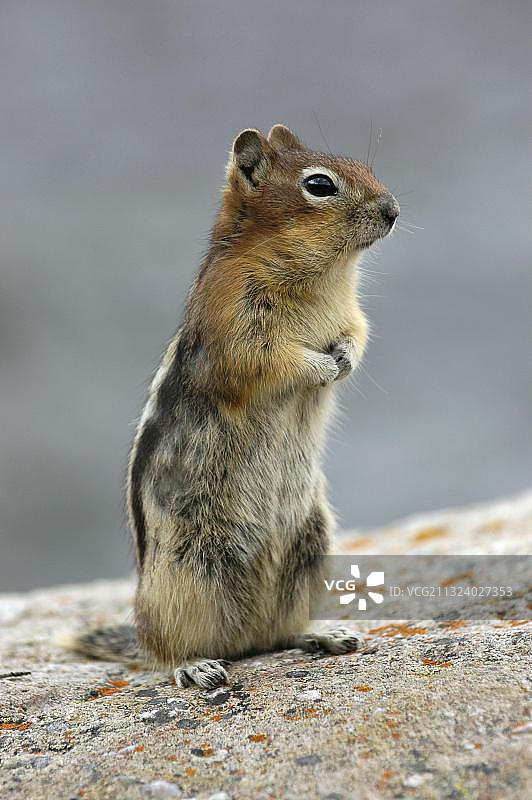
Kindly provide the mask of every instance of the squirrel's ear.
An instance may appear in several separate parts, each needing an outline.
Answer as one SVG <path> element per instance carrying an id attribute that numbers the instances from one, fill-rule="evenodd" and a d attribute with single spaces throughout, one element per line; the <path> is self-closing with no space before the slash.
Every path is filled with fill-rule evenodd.
<path id="1" fill-rule="evenodd" d="M 241 183 L 248 189 L 257 189 L 271 171 L 271 149 L 263 133 L 255 129 L 245 129 L 237 136 L 233 144 L 231 156 L 228 167 L 228 174 L 234 168 Z"/>
<path id="2" fill-rule="evenodd" d="M 272 146 L 282 149 L 291 150 L 303 150 L 304 146 L 295 134 L 286 126 L 282 124 L 276 124 L 271 129 L 268 135 L 268 140 Z"/>

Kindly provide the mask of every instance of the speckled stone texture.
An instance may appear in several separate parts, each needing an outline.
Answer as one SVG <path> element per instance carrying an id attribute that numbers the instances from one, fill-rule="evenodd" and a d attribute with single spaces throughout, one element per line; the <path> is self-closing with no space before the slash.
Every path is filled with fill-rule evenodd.
<path id="1" fill-rule="evenodd" d="M 444 623 L 426 622 L 356 625 L 367 636 L 363 653 L 340 656 L 307 655 L 294 650 L 241 661 L 231 671 L 231 685 L 211 692 L 176 688 L 165 675 L 128 670 L 116 664 L 84 661 L 62 650 L 53 640 L 60 631 L 81 625 L 128 618 L 133 584 L 127 580 L 0 596 L 2 651 L 0 671 L 1 800 L 43 798 L 190 798 L 220 800 L 275 800 L 427 798 L 506 800 L 530 796 L 532 724 L 527 704 L 530 679 L 532 624 L 517 619 Z M 532 533 L 532 493 L 496 504 L 408 519 L 380 530 L 351 534 L 340 542 L 346 552 L 529 553 Z"/>

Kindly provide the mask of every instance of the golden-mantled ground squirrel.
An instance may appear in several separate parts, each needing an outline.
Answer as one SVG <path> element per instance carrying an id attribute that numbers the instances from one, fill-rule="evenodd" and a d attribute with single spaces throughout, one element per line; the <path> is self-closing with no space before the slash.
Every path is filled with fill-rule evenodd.
<path id="1" fill-rule="evenodd" d="M 342 627 L 323 633 L 307 633 L 309 592 L 319 591 L 320 575 L 331 540 L 332 516 L 326 500 L 320 455 L 336 382 L 348 376 L 363 356 L 368 326 L 357 300 L 357 263 L 365 249 L 390 232 L 400 211 L 396 201 L 365 164 L 347 158 L 309 151 L 287 127 L 275 124 L 266 138 L 260 130 L 246 129 L 235 138 L 227 169 L 227 182 L 207 252 L 188 297 L 183 322 L 167 350 L 152 383 L 131 451 L 128 482 L 129 516 L 137 553 L 138 583 L 135 606 L 136 628 L 125 626 L 91 631 L 78 638 L 74 646 L 88 655 L 115 660 L 151 659 L 158 667 L 173 668 L 177 685 L 213 687 L 226 682 L 228 661 L 259 651 L 298 647 L 340 653 L 356 649 L 359 638 Z"/>

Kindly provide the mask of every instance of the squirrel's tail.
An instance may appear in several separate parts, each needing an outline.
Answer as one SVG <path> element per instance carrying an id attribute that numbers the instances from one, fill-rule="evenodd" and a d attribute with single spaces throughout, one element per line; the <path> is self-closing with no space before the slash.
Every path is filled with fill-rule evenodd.
<path id="1" fill-rule="evenodd" d="M 113 626 L 90 629 L 85 632 L 63 635 L 60 642 L 62 646 L 77 653 L 96 659 L 108 661 L 116 661 L 139 665 L 147 663 L 147 658 L 140 645 L 134 626 L 122 624 Z"/>

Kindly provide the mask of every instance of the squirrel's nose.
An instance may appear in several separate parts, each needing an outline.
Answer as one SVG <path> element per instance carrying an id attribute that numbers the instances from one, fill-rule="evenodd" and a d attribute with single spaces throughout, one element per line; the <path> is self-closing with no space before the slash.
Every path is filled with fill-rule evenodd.
<path id="1" fill-rule="evenodd" d="M 400 212 L 400 208 L 398 203 L 394 197 L 390 193 L 385 193 L 379 197 L 378 204 L 384 219 L 391 227 L 395 222 Z"/>

